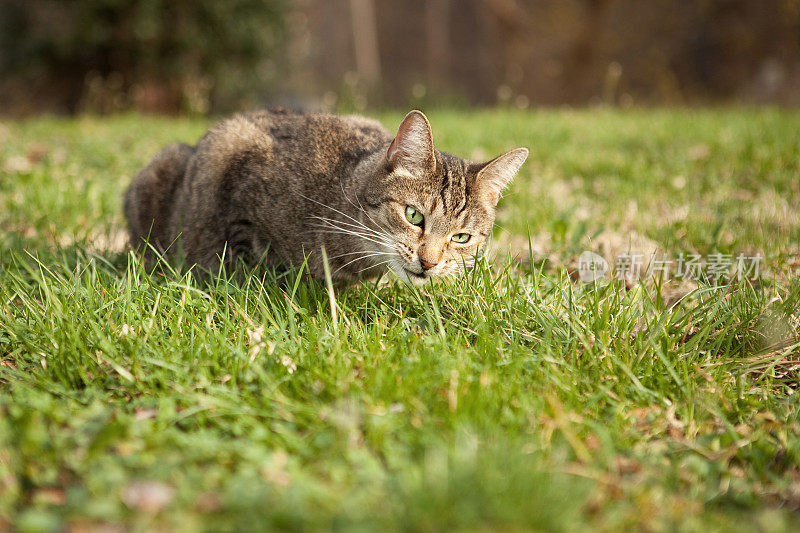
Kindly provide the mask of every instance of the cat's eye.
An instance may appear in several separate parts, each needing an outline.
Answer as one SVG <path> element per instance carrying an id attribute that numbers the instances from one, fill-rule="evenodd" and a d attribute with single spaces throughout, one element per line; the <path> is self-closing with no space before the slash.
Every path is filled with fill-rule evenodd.
<path id="1" fill-rule="evenodd" d="M 467 233 L 457 233 L 459 234 L 454 234 L 451 239 L 453 242 L 460 243 L 466 243 L 471 239 L 471 235 Z"/>
<path id="2" fill-rule="evenodd" d="M 407 206 L 405 210 L 405 215 L 407 219 L 410 223 L 414 225 L 421 226 L 424 220 L 423 215 L 417 210 L 411 206 Z"/>

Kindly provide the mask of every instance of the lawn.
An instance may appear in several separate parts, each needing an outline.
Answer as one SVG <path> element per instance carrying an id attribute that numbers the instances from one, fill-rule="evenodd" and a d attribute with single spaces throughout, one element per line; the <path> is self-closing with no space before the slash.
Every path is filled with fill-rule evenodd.
<path id="1" fill-rule="evenodd" d="M 231 272 L 200 282 L 187 268 L 148 270 L 126 246 L 120 196 L 136 172 L 161 146 L 176 139 L 194 143 L 211 121 L 138 117 L 43 119 L 0 123 L 0 528 L 24 531 L 149 530 L 517 530 L 780 531 L 800 528 L 800 400 L 797 395 L 800 337 L 800 113 L 771 109 L 661 110 L 430 111 L 438 148 L 481 159 L 523 144 L 532 154 L 501 203 L 491 261 L 480 262 L 464 279 L 415 288 L 395 283 L 334 288 L 335 314 L 325 284 L 307 281 L 303 273 Z M 759 273 L 680 280 L 676 274 L 584 284 L 576 274 L 577 257 L 586 249 L 615 260 L 654 250 L 669 259 L 700 255 L 705 274 L 713 257 L 762 257 Z M 403 117 L 400 112 L 379 117 L 391 128 Z"/>

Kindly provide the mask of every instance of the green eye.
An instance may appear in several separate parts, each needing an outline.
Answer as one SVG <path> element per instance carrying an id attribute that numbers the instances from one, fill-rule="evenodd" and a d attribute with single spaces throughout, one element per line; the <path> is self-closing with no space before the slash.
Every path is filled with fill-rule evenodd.
<path id="1" fill-rule="evenodd" d="M 465 243 L 469 241 L 471 237 L 471 235 L 467 233 L 457 233 L 459 234 L 454 234 L 451 238 L 453 242 L 460 243 Z"/>
<path id="2" fill-rule="evenodd" d="M 421 226 L 424 220 L 424 218 L 422 214 L 414 208 L 408 205 L 405 210 L 405 215 L 408 221 L 412 224 L 419 226 Z"/>

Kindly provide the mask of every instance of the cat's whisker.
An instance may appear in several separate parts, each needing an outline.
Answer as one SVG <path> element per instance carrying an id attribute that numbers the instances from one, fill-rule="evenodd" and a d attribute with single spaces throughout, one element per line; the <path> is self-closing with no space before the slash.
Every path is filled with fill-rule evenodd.
<path id="1" fill-rule="evenodd" d="M 335 271 L 334 270 L 334 274 L 353 263 L 357 261 L 365 259 L 379 255 L 383 255 L 381 254 L 366 254 L 368 255 L 361 256 L 349 261 L 340 267 Z M 374 265 L 370 265 L 364 269 L 373 267 Z M 381 264 L 383 263 L 379 263 L 379 265 Z M 388 262 L 389 260 L 385 261 Z"/>
<path id="2" fill-rule="evenodd" d="M 352 231 L 356 232 L 360 234 L 368 235 L 383 239 L 390 236 L 374 232 L 367 232 L 357 227 L 344 226 L 336 223 L 339 221 L 323 220 L 322 219 L 321 223 L 314 223 L 312 224 L 318 227 L 325 227 L 335 229 L 339 229 L 348 231 Z"/>
<path id="3" fill-rule="evenodd" d="M 368 266 L 360 270 L 356 273 L 357 275 L 371 268 L 377 268 L 381 266 L 386 265 L 392 262 L 392 258 L 388 260 L 384 261 L 377 263 L 378 264 Z"/>
<path id="4" fill-rule="evenodd" d="M 326 223 L 324 224 L 314 224 L 314 226 L 330 231 L 332 230 L 337 233 L 344 233 L 356 236 L 358 236 L 376 243 L 391 247 L 392 245 L 390 236 L 376 235 L 370 234 L 350 228 L 340 226 L 330 223 Z"/>
<path id="5" fill-rule="evenodd" d="M 362 224 L 351 224 L 347 222 L 325 217 L 313 216 L 312 218 L 320 221 L 330 227 L 337 229 L 349 229 L 356 230 L 362 233 L 371 235 L 382 240 L 391 240 L 391 236 L 387 233 L 382 233 L 367 227 Z M 343 227 L 347 225 L 347 228 Z"/>
<path id="6" fill-rule="evenodd" d="M 349 197 L 348 197 L 343 185 L 340 180 L 340 187 L 345 198 L 353 207 L 359 210 L 367 216 L 371 222 L 386 233 L 389 233 L 387 229 L 381 224 L 374 219 L 366 210 L 361 203 L 357 195 L 355 198 L 358 203 L 357 207 Z"/>
<path id="7" fill-rule="evenodd" d="M 333 256 L 328 259 L 332 259 L 331 260 L 349 255 L 368 253 L 372 253 L 384 255 L 395 255 L 395 252 L 385 252 L 374 250 L 368 250 L 364 251 L 360 250 L 359 251 L 349 252 L 344 253 Z"/>
<path id="8" fill-rule="evenodd" d="M 345 224 L 351 227 L 368 232 L 382 242 L 378 242 L 369 238 L 362 234 L 358 235 L 367 240 L 390 247 L 392 246 L 392 238 L 387 231 L 381 232 L 370 228 L 355 218 L 333 207 L 299 193 L 301 197 L 340 214 L 354 223 L 349 223 L 345 221 L 330 219 L 326 217 L 320 217 L 316 216 L 311 218 L 318 219 L 339 230 L 346 230 L 340 225 Z M 382 228 L 361 206 L 361 211 L 365 213 L 377 226 Z M 345 193 L 345 198 L 352 203 L 347 197 Z M 353 232 L 349 233 L 353 235 L 357 234 Z"/>
<path id="9" fill-rule="evenodd" d="M 370 229 L 363 225 L 360 221 L 349 215 L 333 207 L 306 196 L 300 193 L 297 193 L 302 197 L 319 205 L 326 208 L 330 209 L 335 212 L 340 214 L 355 223 L 368 229 Z"/>
<path id="10" fill-rule="evenodd" d="M 391 243 L 384 240 L 376 240 L 376 239 L 364 234 L 350 230 L 339 228 L 332 228 L 329 226 L 320 226 L 328 229 L 322 229 L 319 233 L 344 234 L 352 235 L 377 244 L 384 246 L 391 247 Z"/>
<path id="11" fill-rule="evenodd" d="M 366 215 L 375 223 L 376 222 L 372 218 L 361 205 L 356 195 L 356 198 L 359 202 L 358 206 L 349 198 L 345 190 L 342 182 L 340 180 L 340 187 L 342 191 L 344 197 L 353 207 L 362 212 Z M 379 227 L 381 225 L 376 223 Z"/>
<path id="12" fill-rule="evenodd" d="M 386 254 L 380 253 L 375 254 L 368 254 L 362 255 L 350 260 L 346 263 L 342 265 L 333 272 L 338 273 L 339 271 L 356 262 L 372 258 L 382 259 Z M 381 264 L 392 259 L 384 259 L 380 264 Z"/>
<path id="13" fill-rule="evenodd" d="M 325 217 L 313 216 L 308 218 L 310 218 L 322 221 L 331 225 L 336 225 L 336 227 L 340 227 L 337 225 L 345 225 L 350 227 L 359 229 L 381 237 L 386 236 L 385 234 L 374 230 L 362 224 L 357 225 L 342 221 Z"/>

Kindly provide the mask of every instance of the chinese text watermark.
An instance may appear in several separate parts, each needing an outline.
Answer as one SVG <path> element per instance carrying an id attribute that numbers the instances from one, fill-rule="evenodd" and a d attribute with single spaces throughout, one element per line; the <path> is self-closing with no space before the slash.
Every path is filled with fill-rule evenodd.
<path id="1" fill-rule="evenodd" d="M 699 254 L 681 254 L 671 258 L 664 255 L 648 254 L 624 254 L 617 256 L 612 267 L 602 256 L 590 251 L 585 251 L 578 257 L 578 273 L 581 281 L 588 283 L 605 280 L 611 278 L 622 281 L 633 282 L 642 278 L 656 278 L 665 281 L 676 279 L 694 281 L 703 279 L 717 282 L 747 279 L 752 280 L 758 279 L 764 257 L 760 254 L 755 255 L 712 253 L 705 257 Z"/>

